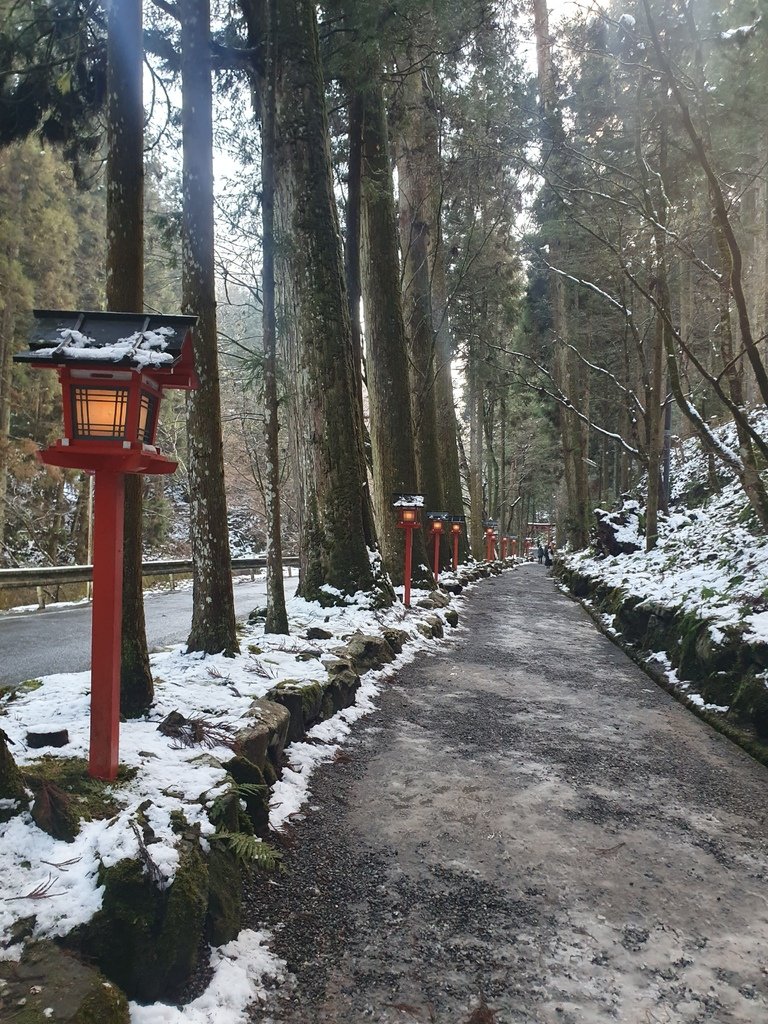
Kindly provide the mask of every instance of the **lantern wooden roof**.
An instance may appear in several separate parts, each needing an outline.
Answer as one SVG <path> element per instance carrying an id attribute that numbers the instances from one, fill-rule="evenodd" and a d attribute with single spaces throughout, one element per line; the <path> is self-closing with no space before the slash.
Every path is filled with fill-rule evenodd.
<path id="1" fill-rule="evenodd" d="M 90 311 L 33 310 L 35 319 L 29 338 L 29 349 L 14 356 L 14 361 L 46 368 L 58 368 L 75 365 L 84 368 L 127 368 L 147 374 L 165 387 L 190 389 L 198 384 L 194 369 L 191 330 L 197 322 L 196 316 Z"/>

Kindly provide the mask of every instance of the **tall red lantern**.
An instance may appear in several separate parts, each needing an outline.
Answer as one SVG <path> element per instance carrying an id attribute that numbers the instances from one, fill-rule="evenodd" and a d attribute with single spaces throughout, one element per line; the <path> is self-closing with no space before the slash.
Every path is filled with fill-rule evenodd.
<path id="1" fill-rule="evenodd" d="M 466 520 L 464 516 L 461 516 L 452 516 L 450 522 L 450 530 L 452 538 L 452 565 L 454 572 L 458 568 L 459 539 L 465 526 Z"/>
<path id="2" fill-rule="evenodd" d="M 397 526 L 405 531 L 404 576 L 404 606 L 410 607 L 412 565 L 412 541 L 413 531 L 421 527 L 420 513 L 424 503 L 423 495 L 416 494 L 404 494 L 396 493 L 394 497 L 393 504 L 397 512 L 398 518 Z"/>
<path id="3" fill-rule="evenodd" d="M 448 517 L 445 513 L 428 513 L 428 518 L 430 521 L 430 528 L 429 532 L 433 539 L 433 556 L 434 576 L 436 583 L 439 579 L 440 559 L 440 539 L 445 531 L 445 523 Z"/>
<path id="4" fill-rule="evenodd" d="M 36 455 L 46 465 L 85 470 L 95 474 L 92 643 L 91 650 L 91 714 L 89 774 L 109 781 L 117 775 L 119 752 L 120 672 L 125 474 L 171 474 L 178 464 L 161 453 L 155 443 L 162 394 L 166 388 L 194 389 L 197 385 L 193 362 L 191 330 L 197 317 L 125 313 L 36 310 L 28 350 L 14 356 L 14 360 L 40 369 L 56 369 L 62 388 L 64 437 Z"/>

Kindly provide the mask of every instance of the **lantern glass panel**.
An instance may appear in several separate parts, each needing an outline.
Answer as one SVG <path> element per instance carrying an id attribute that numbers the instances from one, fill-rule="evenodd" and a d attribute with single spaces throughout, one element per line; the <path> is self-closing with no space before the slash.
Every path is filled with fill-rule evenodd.
<path id="1" fill-rule="evenodd" d="M 401 512 L 403 522 L 415 522 L 417 517 L 416 511 L 412 509 L 403 509 L 402 514 Z"/>
<path id="2" fill-rule="evenodd" d="M 121 387 L 90 387 L 75 385 L 72 389 L 72 404 L 74 437 L 86 439 L 125 439 L 129 389 Z"/>
<path id="3" fill-rule="evenodd" d="M 155 433 L 155 429 L 159 405 L 157 397 L 142 390 L 141 397 L 139 420 L 139 440 L 146 444 L 152 444 Z"/>

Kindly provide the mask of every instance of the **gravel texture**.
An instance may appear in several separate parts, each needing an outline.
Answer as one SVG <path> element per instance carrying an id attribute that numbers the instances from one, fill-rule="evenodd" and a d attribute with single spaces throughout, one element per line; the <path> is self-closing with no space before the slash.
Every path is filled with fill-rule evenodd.
<path id="1" fill-rule="evenodd" d="M 284 839 L 285 873 L 260 881 L 249 895 L 250 926 L 274 929 L 274 950 L 286 960 L 293 978 L 250 1018 L 261 1024 L 353 1024 L 421 1021 L 442 1024 L 521 1024 L 529 1022 L 660 1024 L 760 1024 L 768 1019 L 768 833 L 766 807 L 768 772 L 678 704 L 597 631 L 582 609 L 560 593 L 542 568 L 533 564 L 480 584 L 466 604 L 460 637 L 435 658 L 422 657 L 388 684 L 376 714 L 360 722 L 340 757 L 315 775 L 311 811 Z"/>

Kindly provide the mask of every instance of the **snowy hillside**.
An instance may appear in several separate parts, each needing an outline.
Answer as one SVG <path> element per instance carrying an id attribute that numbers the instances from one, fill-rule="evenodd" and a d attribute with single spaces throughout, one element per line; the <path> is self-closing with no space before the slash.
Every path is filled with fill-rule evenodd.
<path id="1" fill-rule="evenodd" d="M 761 536 L 740 485 L 718 463 L 719 493 L 710 491 L 707 457 L 698 439 L 689 439 L 672 452 L 672 497 L 669 516 L 659 515 L 659 542 L 656 550 L 596 559 L 590 550 L 569 556 L 568 565 L 612 587 L 621 587 L 627 592 L 687 612 L 693 612 L 710 622 L 713 639 L 718 643 L 726 626 L 738 626 L 750 640 L 768 642 L 768 537 Z M 733 425 L 718 430 L 718 437 L 731 448 L 737 447 Z M 768 414 L 763 415 L 759 425 L 768 436 Z"/>

